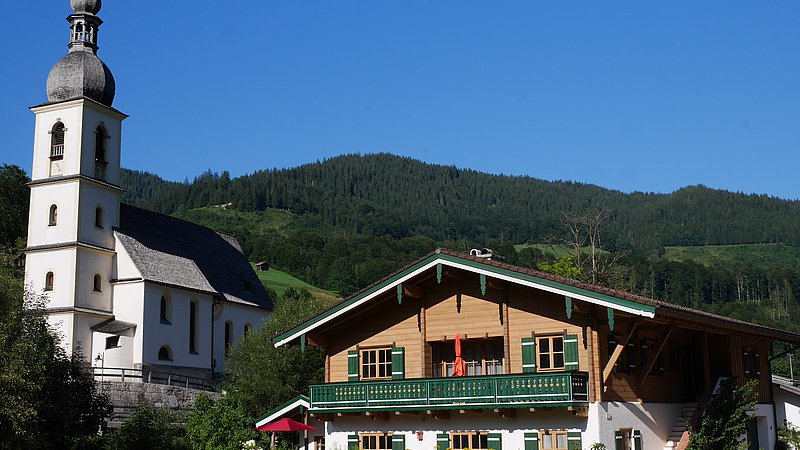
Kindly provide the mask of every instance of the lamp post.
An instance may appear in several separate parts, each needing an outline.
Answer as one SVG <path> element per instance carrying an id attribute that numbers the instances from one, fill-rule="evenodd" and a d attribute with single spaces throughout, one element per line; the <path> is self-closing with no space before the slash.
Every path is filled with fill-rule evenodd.
<path id="1" fill-rule="evenodd" d="M 101 387 L 104 380 L 104 353 L 103 352 L 99 353 L 98 353 L 95 359 L 95 363 L 99 362 L 101 366 Z"/>

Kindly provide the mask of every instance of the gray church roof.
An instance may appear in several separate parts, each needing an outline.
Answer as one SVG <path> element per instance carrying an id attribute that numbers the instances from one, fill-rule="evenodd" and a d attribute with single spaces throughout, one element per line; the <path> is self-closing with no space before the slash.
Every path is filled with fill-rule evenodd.
<path id="1" fill-rule="evenodd" d="M 121 204 L 120 217 L 120 226 L 114 234 L 128 253 L 145 280 L 219 295 L 227 301 L 272 309 L 272 302 L 234 237 L 185 221 L 125 204 Z"/>

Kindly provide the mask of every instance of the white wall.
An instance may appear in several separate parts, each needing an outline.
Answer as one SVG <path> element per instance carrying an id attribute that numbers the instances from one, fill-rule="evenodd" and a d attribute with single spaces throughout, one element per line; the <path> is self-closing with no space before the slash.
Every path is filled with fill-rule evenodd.
<path id="1" fill-rule="evenodd" d="M 104 248 L 113 248 L 115 243 L 113 233 L 113 227 L 119 226 L 119 192 L 95 184 L 87 181 L 81 181 L 79 200 L 79 215 L 77 240 L 81 242 L 95 245 Z M 103 218 L 102 229 L 95 226 L 96 207 L 101 207 L 103 211 Z"/>
<path id="2" fill-rule="evenodd" d="M 65 126 L 65 148 L 62 175 L 73 175 L 81 173 L 94 178 L 94 165 L 95 129 L 102 121 L 110 138 L 106 140 L 106 147 L 108 166 L 106 181 L 117 185 L 120 162 L 121 122 L 124 116 L 104 107 L 85 100 L 77 100 L 42 106 L 32 109 L 36 114 L 34 145 L 34 157 L 32 169 L 32 180 L 49 178 L 51 131 L 54 124 L 60 120 Z"/>
<path id="3" fill-rule="evenodd" d="M 224 371 L 225 351 L 224 345 L 225 341 L 225 323 L 230 321 L 232 334 L 231 345 L 239 340 L 244 334 L 244 328 L 246 324 L 251 325 L 254 331 L 260 328 L 262 324 L 269 316 L 269 312 L 262 309 L 229 302 L 223 302 L 223 310 L 222 314 L 218 320 L 214 321 L 214 357 L 216 361 L 215 371 L 220 372 Z"/>
<path id="4" fill-rule="evenodd" d="M 600 442 L 610 449 L 615 448 L 615 432 L 623 428 L 631 428 L 642 432 L 643 448 L 663 448 L 668 436 L 680 414 L 683 404 L 679 403 L 648 403 L 618 402 L 590 403 L 590 421 L 586 436 L 590 443 Z"/>
<path id="5" fill-rule="evenodd" d="M 57 243 L 73 242 L 77 240 L 77 220 L 79 184 L 75 179 L 67 182 L 35 186 L 31 190 L 28 237 L 28 247 Z M 54 203 L 57 207 L 57 225 L 49 226 L 50 208 Z"/>
<path id="6" fill-rule="evenodd" d="M 783 426 L 784 421 L 787 421 L 796 427 L 800 427 L 800 396 L 786 391 L 774 385 L 773 389 L 776 408 L 778 426 Z"/>
<path id="7" fill-rule="evenodd" d="M 148 364 L 211 369 L 211 339 L 212 297 L 207 294 L 200 294 L 176 288 L 166 287 L 152 283 L 145 283 L 144 296 L 142 362 Z M 191 300 L 197 303 L 197 323 L 198 337 L 196 354 L 190 353 L 189 325 Z M 160 320 L 160 302 L 162 295 L 168 299 L 170 324 L 162 324 Z M 171 348 L 173 361 L 158 360 L 158 352 L 163 345 Z"/>
<path id="8" fill-rule="evenodd" d="M 112 278 L 121 280 L 142 278 L 141 274 L 123 245 L 116 239 L 115 243 L 116 259 L 113 265 L 112 274 Z"/>
<path id="9" fill-rule="evenodd" d="M 450 411 L 450 419 L 436 419 L 422 411 L 416 415 L 391 415 L 388 421 L 373 420 L 366 416 L 350 416 L 336 417 L 334 421 L 326 423 L 326 450 L 347 450 L 347 435 L 362 433 L 385 433 L 404 434 L 406 448 L 412 450 L 431 450 L 436 448 L 436 434 L 457 431 L 477 431 L 502 434 L 502 450 L 524 450 L 524 433 L 543 430 L 583 431 L 582 446 L 587 449 L 593 442 L 587 440 L 585 429 L 589 420 L 585 417 L 577 417 L 563 409 L 548 411 L 539 410 L 532 412 L 525 410 L 517 410 L 517 416 L 513 419 L 502 418 L 496 413 L 490 411 L 480 412 L 468 412 Z M 423 439 L 419 442 L 416 432 L 423 432 Z"/>
<path id="10" fill-rule="evenodd" d="M 114 255 L 112 253 L 80 248 L 76 251 L 76 265 L 78 269 L 76 276 L 76 306 L 79 306 L 112 312 L 112 290 L 110 282 Z M 101 281 L 100 285 L 101 291 L 94 291 L 94 278 L 96 274 L 100 275 Z"/>
<path id="11" fill-rule="evenodd" d="M 145 284 L 142 280 L 138 282 L 120 283 L 113 285 L 113 310 L 116 320 L 138 324 L 135 330 L 131 330 L 132 335 L 127 339 L 120 339 L 120 343 L 123 344 L 123 351 L 115 350 L 113 358 L 118 358 L 120 364 L 123 360 L 126 364 L 122 367 L 131 367 L 142 362 L 143 353 L 142 348 L 143 344 L 142 329 L 143 331 L 142 323 L 144 315 L 144 305 L 143 301 L 144 297 Z"/>
<path id="12" fill-rule="evenodd" d="M 26 257 L 25 278 L 26 287 L 35 295 L 44 295 L 48 298 L 47 308 L 74 306 L 73 303 L 76 286 L 74 276 L 76 268 L 77 250 L 73 248 L 65 248 L 56 250 L 28 253 Z M 48 272 L 54 272 L 54 283 L 52 291 L 44 292 L 45 282 L 45 277 Z"/>

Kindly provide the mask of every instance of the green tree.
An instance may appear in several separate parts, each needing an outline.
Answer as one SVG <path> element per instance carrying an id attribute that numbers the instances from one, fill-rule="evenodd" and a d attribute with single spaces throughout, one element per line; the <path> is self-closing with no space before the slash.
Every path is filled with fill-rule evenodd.
<path id="1" fill-rule="evenodd" d="M 225 385 L 225 390 L 251 417 L 257 417 L 269 410 L 301 394 L 307 394 L 309 384 L 321 382 L 323 378 L 324 355 L 321 350 L 309 346 L 303 351 L 297 346 L 283 346 L 276 349 L 271 340 L 273 336 L 298 322 L 319 312 L 327 305 L 321 300 L 311 295 L 308 291 L 289 288 L 275 302 L 275 307 L 270 318 L 260 329 L 249 334 L 233 347 L 226 362 L 226 376 L 228 381 Z"/>
<path id="2" fill-rule="evenodd" d="M 581 278 L 582 272 L 575 264 L 574 259 L 568 256 L 564 256 L 554 261 L 544 261 L 537 264 L 539 270 L 563 277 L 578 280 Z"/>
<path id="3" fill-rule="evenodd" d="M 48 324 L 44 311 L 44 299 L 23 294 L 21 275 L 8 267 L 0 265 L 0 448 L 69 448 L 77 441 L 98 431 L 100 424 L 110 411 L 107 399 L 97 391 L 93 378 L 85 371 L 80 355 L 67 355 L 59 345 L 58 339 Z"/>
<path id="4" fill-rule="evenodd" d="M 27 186 L 28 178 L 24 170 L 15 165 L 3 164 L 0 169 L 0 247 L 12 247 L 16 245 L 17 240 L 26 237 L 27 222 L 29 203 L 29 190 Z"/>
<path id="5" fill-rule="evenodd" d="M 190 449 L 185 429 L 179 424 L 185 420 L 182 414 L 165 408 L 157 407 L 140 396 L 137 407 L 134 412 L 124 423 L 120 429 L 111 435 L 111 441 L 110 450 L 134 450 L 145 449 L 186 450 Z"/>
<path id="6" fill-rule="evenodd" d="M 756 401 L 756 382 L 752 381 L 740 386 L 736 378 L 726 378 L 721 384 L 720 391 L 706 408 L 705 413 L 697 430 L 690 430 L 689 450 L 739 450 L 742 443 L 741 439 L 745 432 L 750 413 L 754 410 Z"/>
<path id="7" fill-rule="evenodd" d="M 793 450 L 800 450 L 800 429 L 784 419 L 784 425 L 778 429 L 778 440 L 786 449 Z"/>
<path id="8" fill-rule="evenodd" d="M 252 417 L 245 413 L 239 404 L 232 397 L 225 397 L 215 402 L 206 395 L 201 395 L 197 398 L 195 408 L 186 426 L 186 431 L 192 450 L 241 450 L 244 442 L 253 439 L 258 441 L 263 438 L 255 429 L 255 422 Z"/>

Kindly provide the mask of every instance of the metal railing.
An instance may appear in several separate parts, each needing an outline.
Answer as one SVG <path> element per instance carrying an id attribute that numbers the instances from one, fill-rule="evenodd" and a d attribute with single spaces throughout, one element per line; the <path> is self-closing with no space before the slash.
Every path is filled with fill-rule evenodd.
<path id="1" fill-rule="evenodd" d="M 58 158 L 63 157 L 64 153 L 64 145 L 54 145 L 51 147 L 50 158 Z"/>
<path id="2" fill-rule="evenodd" d="M 92 367 L 92 373 L 96 381 L 107 381 L 134 382 L 157 384 L 183 387 L 193 389 L 208 391 L 213 391 L 214 387 L 211 380 L 205 378 L 189 376 L 175 372 L 145 369 L 104 367 Z"/>
<path id="3" fill-rule="evenodd" d="M 455 408 L 460 407 L 516 407 L 575 403 L 588 401 L 588 373 L 559 372 L 555 373 L 476 376 L 450 378 L 420 379 L 355 382 L 314 385 L 310 387 L 311 410 L 321 412 L 328 410 L 370 410 L 421 409 L 433 407 Z"/>

